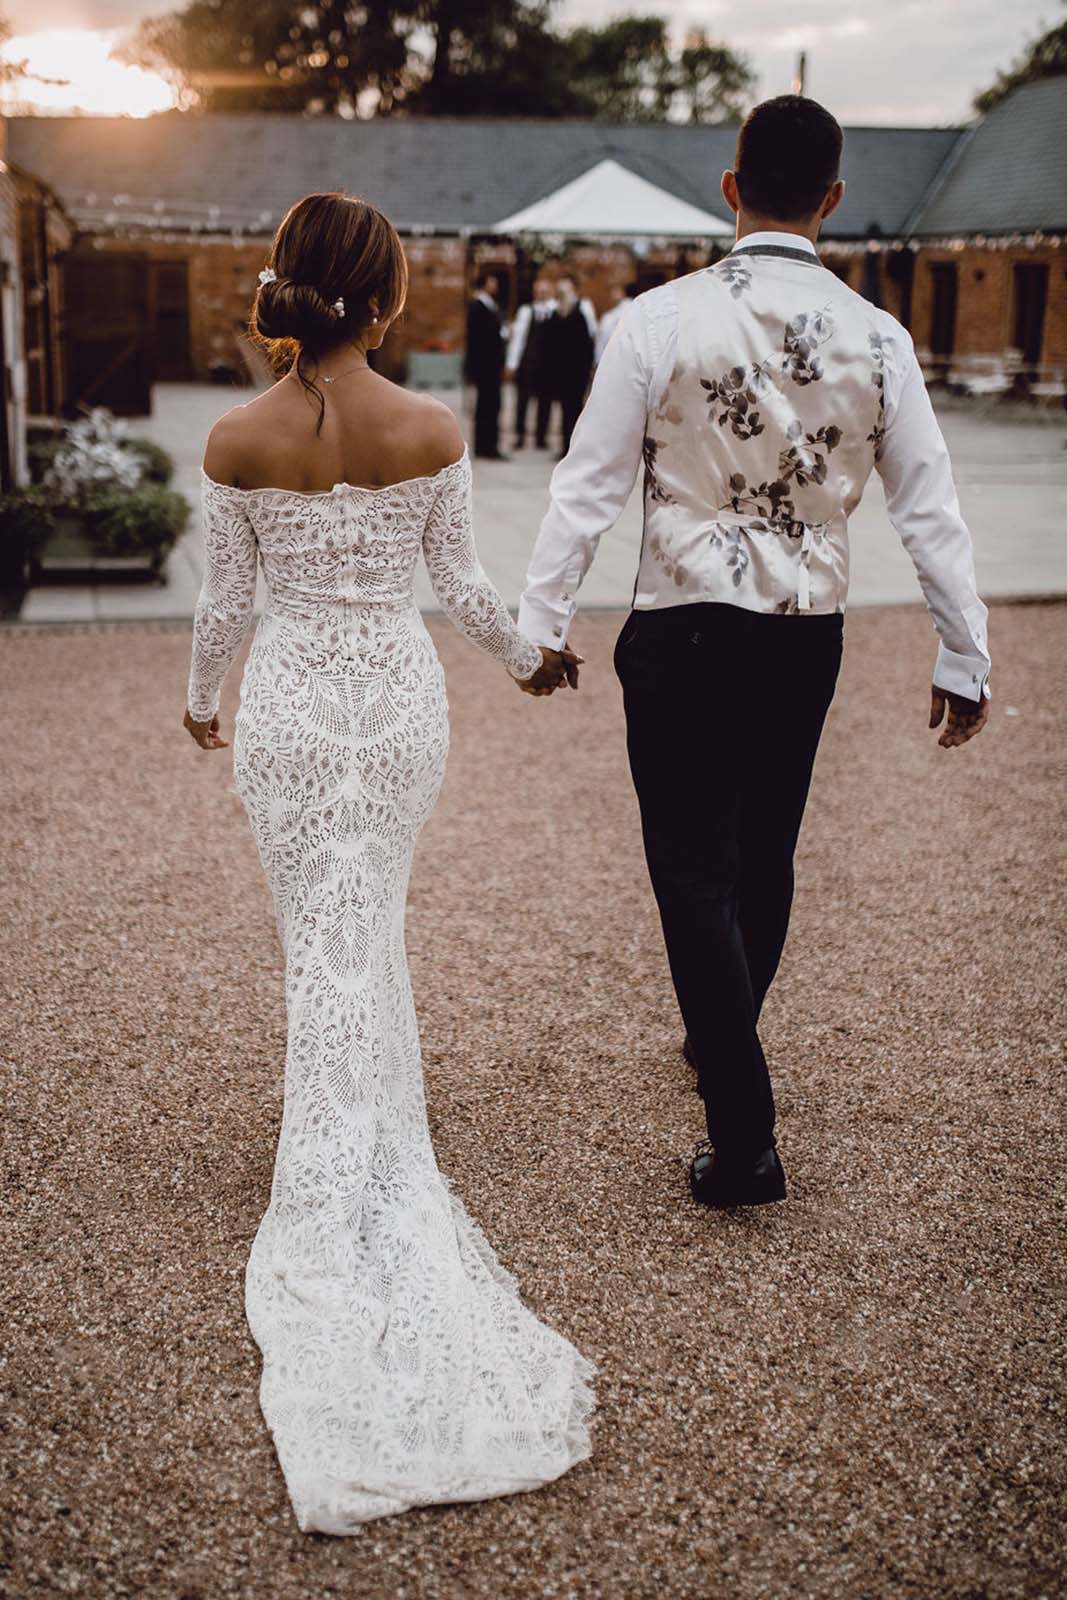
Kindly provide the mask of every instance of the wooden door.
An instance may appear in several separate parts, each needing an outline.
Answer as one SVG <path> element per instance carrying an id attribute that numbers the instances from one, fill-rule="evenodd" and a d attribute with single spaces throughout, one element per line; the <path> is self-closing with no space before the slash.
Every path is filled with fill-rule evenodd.
<path id="1" fill-rule="evenodd" d="M 933 282 L 933 289 L 930 336 L 930 349 L 935 356 L 948 357 L 953 354 L 955 345 L 958 281 L 958 268 L 955 262 L 931 263 L 930 270 Z"/>
<path id="2" fill-rule="evenodd" d="M 67 411 L 70 415 L 95 405 L 106 406 L 119 416 L 148 415 L 151 409 L 151 386 L 154 376 L 153 342 L 149 319 L 149 263 L 141 251 L 117 252 L 73 253 L 66 262 L 68 377 Z"/>
<path id="3" fill-rule="evenodd" d="M 163 261 L 153 260 L 150 264 L 150 305 L 155 334 L 155 376 L 158 381 L 188 381 L 192 376 L 188 274 L 188 263 L 184 260 Z"/>
<path id="4" fill-rule="evenodd" d="M 1040 365 L 1044 334 L 1049 268 L 1043 264 L 1015 264 L 1013 275 L 1013 346 L 1022 353 L 1024 368 L 1033 369 Z"/>

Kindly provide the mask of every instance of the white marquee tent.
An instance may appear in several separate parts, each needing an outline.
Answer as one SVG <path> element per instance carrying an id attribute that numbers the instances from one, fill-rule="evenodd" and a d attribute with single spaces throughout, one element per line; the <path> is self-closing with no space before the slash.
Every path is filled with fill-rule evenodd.
<path id="1" fill-rule="evenodd" d="M 734 225 L 683 200 L 610 159 L 604 159 L 562 188 L 493 225 L 495 233 L 603 236 L 627 239 L 642 236 L 733 240 Z"/>

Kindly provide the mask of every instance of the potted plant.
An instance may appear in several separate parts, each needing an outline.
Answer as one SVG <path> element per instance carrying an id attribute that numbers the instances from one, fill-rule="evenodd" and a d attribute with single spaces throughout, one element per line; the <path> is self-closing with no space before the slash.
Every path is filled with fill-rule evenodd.
<path id="1" fill-rule="evenodd" d="M 28 553 L 34 580 L 45 570 L 91 569 L 95 572 L 142 567 L 158 578 L 165 557 L 185 527 L 190 509 L 184 497 L 168 487 L 174 466 L 168 454 L 151 440 L 126 437 L 124 425 L 104 408 L 95 408 L 69 427 L 63 439 L 34 442 L 30 467 L 41 476 L 35 493 L 48 510 L 49 526 L 43 537 L 36 538 Z"/>
<path id="2" fill-rule="evenodd" d="M 102 487 L 88 499 L 85 507 L 87 533 L 98 556 L 122 561 L 134 557 L 146 560 L 150 571 L 158 576 L 164 559 L 185 527 L 189 512 L 188 503 L 181 494 L 157 482 L 145 481 L 131 488 Z"/>

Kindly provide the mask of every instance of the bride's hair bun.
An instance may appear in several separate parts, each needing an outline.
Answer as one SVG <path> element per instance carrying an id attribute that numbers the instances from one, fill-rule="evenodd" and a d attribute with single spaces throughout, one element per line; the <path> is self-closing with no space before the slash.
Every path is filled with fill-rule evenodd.
<path id="1" fill-rule="evenodd" d="M 290 278 L 279 276 L 260 285 L 253 308 L 253 322 L 256 333 L 266 340 L 294 340 L 313 349 L 322 347 L 338 338 L 343 320 L 327 303 L 319 289 L 311 284 L 295 282 Z"/>
<path id="2" fill-rule="evenodd" d="M 275 235 L 269 266 L 263 269 L 251 316 L 251 331 L 269 344 L 290 340 L 314 359 L 374 322 L 389 323 L 403 307 L 407 289 L 407 267 L 402 245 L 394 226 L 377 208 L 354 196 L 338 192 L 307 195 L 290 209 Z"/>

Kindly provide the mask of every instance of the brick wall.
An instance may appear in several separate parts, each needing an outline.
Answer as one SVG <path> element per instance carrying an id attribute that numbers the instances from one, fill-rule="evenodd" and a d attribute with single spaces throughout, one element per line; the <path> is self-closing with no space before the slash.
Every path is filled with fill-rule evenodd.
<path id="1" fill-rule="evenodd" d="M 407 349 L 462 349 L 467 299 L 479 266 L 494 267 L 502 276 L 508 308 L 512 311 L 538 269 L 552 281 L 569 272 L 600 313 L 608 307 L 612 285 L 663 281 L 706 264 L 706 252 L 668 247 L 636 256 L 625 246 L 578 246 L 541 262 L 510 241 L 412 237 L 405 239 L 410 275 L 407 309 L 387 341 L 385 370 L 400 371 Z M 1053 247 L 997 249 L 969 246 L 961 250 L 922 248 L 916 258 L 910 317 L 905 317 L 919 348 L 929 345 L 931 302 L 930 262 L 954 259 L 959 267 L 956 353 L 998 353 L 1011 343 L 1013 311 L 1012 272 L 1015 262 L 1048 263 L 1050 271 L 1042 362 L 1067 362 L 1067 252 Z M 191 376 L 204 382 L 218 366 L 245 371 L 235 337 L 245 328 L 258 272 L 269 252 L 270 239 L 194 239 L 179 235 L 157 239 L 96 238 L 82 241 L 77 248 L 114 252 L 142 251 L 150 260 L 187 262 Z M 828 244 L 821 248 L 827 265 L 858 291 L 864 282 L 864 254 Z M 886 257 L 877 258 L 882 303 L 896 316 L 902 316 L 901 289 L 886 270 Z"/>
<path id="2" fill-rule="evenodd" d="M 608 307 L 613 284 L 625 285 L 637 275 L 638 265 L 630 251 L 622 247 L 581 247 L 540 264 L 509 241 L 467 242 L 457 238 L 410 237 L 404 240 L 409 267 L 409 289 L 406 310 L 387 340 L 386 367 L 400 362 L 408 349 L 462 350 L 465 333 L 466 305 L 478 268 L 494 267 L 503 279 L 510 310 L 539 268 L 553 281 L 569 271 L 576 279 L 581 293 L 591 298 L 599 313 Z M 258 273 L 269 253 L 270 239 L 194 239 L 178 234 L 156 239 L 97 236 L 80 240 L 77 250 L 119 254 L 139 253 L 155 263 L 185 262 L 188 278 L 191 374 L 198 381 L 209 381 L 213 367 L 224 366 L 243 374 L 244 365 L 235 337 L 245 329 Z M 681 259 L 677 251 L 650 254 L 643 266 L 658 276 L 673 277 Z M 704 257 L 692 254 L 692 266 L 703 264 Z"/>
<path id="3" fill-rule="evenodd" d="M 1000 354 L 1013 343 L 1015 310 L 1014 269 L 1017 264 L 1048 266 L 1048 291 L 1040 362 L 1044 364 L 1067 363 L 1067 250 L 1056 246 L 989 248 L 968 245 L 963 248 L 925 247 L 918 252 L 913 295 L 912 333 L 917 347 L 929 349 L 933 298 L 931 264 L 955 262 L 957 266 L 956 354 Z"/>

